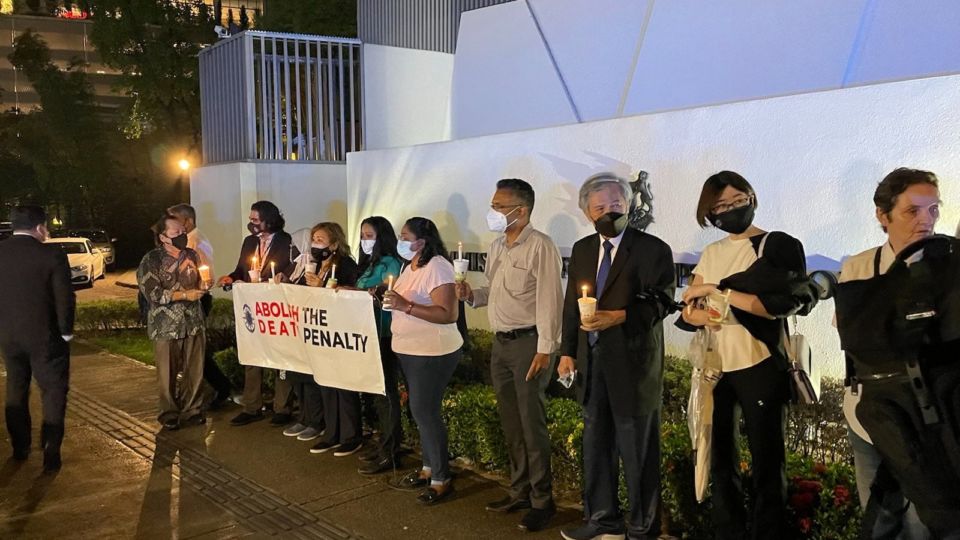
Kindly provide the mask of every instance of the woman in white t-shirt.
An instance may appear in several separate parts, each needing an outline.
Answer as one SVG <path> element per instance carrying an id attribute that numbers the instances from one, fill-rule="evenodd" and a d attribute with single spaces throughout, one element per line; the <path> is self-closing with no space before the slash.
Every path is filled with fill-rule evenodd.
<path id="1" fill-rule="evenodd" d="M 683 294 L 687 307 L 682 316 L 686 323 L 695 327 L 709 326 L 715 333 L 723 374 L 714 391 L 711 468 L 713 515 L 717 538 L 743 538 L 749 528 L 752 538 L 782 539 L 786 498 L 784 419 L 789 393 L 786 357 L 779 343 L 783 322 L 765 297 L 734 290 L 718 290 L 722 281 L 749 268 L 757 261 L 759 252 L 775 268 L 805 274 L 805 262 L 801 242 L 783 233 L 766 233 L 752 224 L 757 202 L 754 190 L 744 178 L 735 172 L 723 171 L 710 177 L 704 184 L 698 204 L 697 219 L 701 227 L 714 226 L 728 233 L 726 237 L 707 246 L 693 272 L 693 283 Z M 754 490 L 754 508 L 749 512 L 745 509 L 740 477 L 740 459 L 737 442 L 741 412 L 744 419 L 751 454 Z M 708 310 L 694 307 L 697 299 L 728 295 L 730 311 L 722 324 L 712 324 Z M 777 310 L 782 309 L 783 297 L 778 297 Z"/>
<path id="2" fill-rule="evenodd" d="M 415 217 L 408 220 L 402 228 L 397 248 L 399 255 L 409 261 L 391 290 L 385 294 L 385 305 L 392 309 L 392 344 L 407 382 L 410 407 L 419 430 L 423 457 L 423 466 L 399 481 L 397 487 L 414 490 L 425 487 L 418 497 L 419 502 L 430 506 L 447 498 L 454 492 L 450 477 L 447 430 L 441 415 L 441 405 L 444 392 L 461 358 L 463 341 L 456 324 L 460 312 L 455 290 L 454 270 L 435 224 L 426 218 Z"/>

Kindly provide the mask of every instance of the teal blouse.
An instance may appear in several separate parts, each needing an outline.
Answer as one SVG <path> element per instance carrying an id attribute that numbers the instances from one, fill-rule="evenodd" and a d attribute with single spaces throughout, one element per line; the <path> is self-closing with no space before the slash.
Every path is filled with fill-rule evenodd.
<path id="1" fill-rule="evenodd" d="M 357 281 L 356 287 L 360 289 L 367 289 L 376 287 L 388 283 L 388 276 L 392 275 L 395 281 L 398 278 L 401 270 L 401 264 L 400 260 L 391 256 L 385 256 L 380 259 L 376 265 L 367 268 Z M 375 312 L 379 335 L 390 335 L 390 327 L 392 319 L 390 312 L 383 312 L 378 305 L 375 308 Z"/>

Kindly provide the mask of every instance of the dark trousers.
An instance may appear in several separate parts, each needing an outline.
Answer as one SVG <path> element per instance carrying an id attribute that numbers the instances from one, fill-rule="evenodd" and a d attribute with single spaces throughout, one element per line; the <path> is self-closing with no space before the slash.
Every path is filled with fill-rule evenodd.
<path id="1" fill-rule="evenodd" d="M 857 415 L 883 459 L 883 463 L 900 487 L 904 495 L 915 504 L 918 516 L 936 539 L 960 539 L 960 492 L 957 488 L 960 480 L 960 371 L 956 369 L 930 369 L 926 371 L 927 384 L 931 389 L 942 422 L 926 425 L 908 380 L 879 381 L 864 385 L 862 397 L 856 411 Z"/>
<path id="2" fill-rule="evenodd" d="M 738 445 L 740 417 L 742 413 L 752 461 L 752 472 L 754 492 L 754 506 L 750 520 L 751 538 L 777 540 L 785 537 L 783 526 L 785 521 L 786 489 L 784 428 L 786 399 L 789 394 L 788 376 L 775 359 L 769 358 L 750 368 L 724 373 L 714 390 L 714 404 L 711 465 L 713 517 L 717 539 L 745 538 L 747 528 L 747 515 L 745 507 L 740 472 L 740 457 Z"/>
<path id="3" fill-rule="evenodd" d="M 660 531 L 660 410 L 637 416 L 618 416 L 613 413 L 607 388 L 602 371 L 602 360 L 597 358 L 595 348 L 591 348 L 587 400 L 584 406 L 584 497 L 585 517 L 598 532 L 620 534 L 624 533 L 624 517 L 620 509 L 618 494 L 619 480 L 619 464 L 621 460 L 628 490 L 627 535 L 631 539 L 658 538 Z"/>
<path id="4" fill-rule="evenodd" d="M 322 387 L 316 383 L 311 375 L 287 371 L 286 375 L 291 385 L 291 389 L 299 403 L 299 411 L 297 423 L 314 428 L 318 430 L 323 430 L 325 423 Z"/>
<path id="5" fill-rule="evenodd" d="M 516 499 L 529 499 L 533 507 L 543 509 L 552 505 L 551 444 L 546 422 L 545 390 L 552 374 L 551 365 L 534 380 L 527 381 L 526 377 L 532 360 L 537 352 L 538 337 L 534 334 L 513 339 L 495 339 L 492 346 L 491 363 L 491 379 L 496 393 L 500 417 L 510 456 L 510 496 Z"/>
<path id="6" fill-rule="evenodd" d="M 3 344 L 2 349 L 7 373 L 5 415 L 8 430 L 14 450 L 19 452 L 29 450 L 31 443 L 31 418 L 29 408 L 29 396 L 31 377 L 35 378 L 41 391 L 42 412 L 41 444 L 46 456 L 59 454 L 64 434 L 64 423 L 69 383 L 69 344 L 62 342 L 48 345 L 29 347 L 17 343 Z"/>
<path id="7" fill-rule="evenodd" d="M 322 441 L 330 443 L 353 444 L 362 438 L 360 397 L 358 392 L 320 386 L 323 405 L 323 412 L 325 423 L 325 431 Z"/>
<path id="8" fill-rule="evenodd" d="M 204 355 L 203 378 L 215 390 L 217 399 L 224 399 L 230 397 L 232 387 L 229 380 L 220 369 L 214 359 L 214 349 L 207 344 Z M 209 316 L 212 310 L 213 304 L 213 298 L 209 293 L 201 298 L 201 305 L 205 319 Z"/>
<path id="9" fill-rule="evenodd" d="M 382 456 L 395 458 L 400 452 L 403 439 L 401 421 L 402 410 L 400 405 L 399 384 L 399 368 L 397 356 L 392 349 L 392 340 L 391 335 L 380 337 L 380 350 L 385 383 L 385 396 L 378 395 L 374 397 L 380 425 L 380 449 Z"/>
<path id="10" fill-rule="evenodd" d="M 423 465 L 431 470 L 431 480 L 445 483 L 450 477 L 447 428 L 443 420 L 441 410 L 444 392 L 462 356 L 462 349 L 452 353 L 439 356 L 423 356 L 398 354 L 399 361 L 409 388 L 409 404 L 420 434 Z"/>

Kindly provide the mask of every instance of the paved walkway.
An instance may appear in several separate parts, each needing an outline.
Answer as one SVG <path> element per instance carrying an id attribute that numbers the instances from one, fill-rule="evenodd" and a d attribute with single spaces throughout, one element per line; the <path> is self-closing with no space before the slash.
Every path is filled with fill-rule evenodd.
<path id="1" fill-rule="evenodd" d="M 156 421 L 155 370 L 133 361 L 78 344 L 74 345 L 63 469 L 57 476 L 40 476 L 41 456 L 37 450 L 26 463 L 0 460 L 0 538 L 162 538 L 201 539 L 278 537 L 343 539 L 348 538 L 559 538 L 559 528 L 579 521 L 579 511 L 562 508 L 551 529 L 532 535 L 515 529 L 521 514 L 501 515 L 484 512 L 484 504 L 505 495 L 500 485 L 469 472 L 458 474 L 455 499 L 429 509 L 416 504 L 415 493 L 394 491 L 385 484 L 391 474 L 368 478 L 356 474 L 357 458 L 309 454 L 310 443 L 286 437 L 265 421 L 234 428 L 226 423 L 238 410 L 234 408 L 211 414 L 206 426 L 159 434 Z M 41 417 L 37 391 L 31 397 L 36 425 Z M 9 452 L 9 441 L 4 424 L 0 457 Z"/>

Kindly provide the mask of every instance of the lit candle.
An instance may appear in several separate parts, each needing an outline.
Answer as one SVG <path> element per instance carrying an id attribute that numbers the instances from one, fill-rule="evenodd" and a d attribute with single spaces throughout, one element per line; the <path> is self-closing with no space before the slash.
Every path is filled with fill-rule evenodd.
<path id="1" fill-rule="evenodd" d="M 463 259 L 463 246 L 462 242 L 458 242 L 458 259 Z"/>
<path id="2" fill-rule="evenodd" d="M 334 264 L 332 265 L 331 274 L 331 279 L 336 280 L 336 268 L 337 268 L 336 264 Z"/>
<path id="3" fill-rule="evenodd" d="M 587 298 L 588 291 L 588 287 L 587 285 L 583 285 L 581 289 L 582 289 L 582 296 L 583 298 Z"/>
<path id="4" fill-rule="evenodd" d="M 275 261 L 270 261 L 272 279 L 276 280 L 275 267 Z"/>
<path id="5" fill-rule="evenodd" d="M 201 265 L 198 269 L 199 274 L 202 282 L 209 282 L 211 279 L 211 275 L 209 266 L 205 265 Z"/>
<path id="6" fill-rule="evenodd" d="M 392 274 L 388 276 L 388 290 L 393 290 L 393 287 L 394 277 Z"/>
<path id="7" fill-rule="evenodd" d="M 251 266 L 251 270 L 256 270 L 258 267 L 258 258 L 254 255 L 251 259 L 252 262 Z"/>

